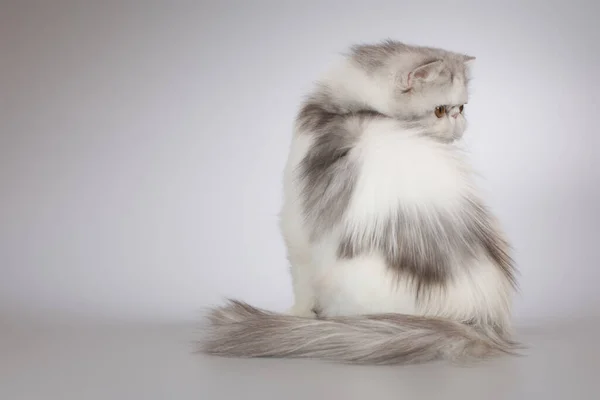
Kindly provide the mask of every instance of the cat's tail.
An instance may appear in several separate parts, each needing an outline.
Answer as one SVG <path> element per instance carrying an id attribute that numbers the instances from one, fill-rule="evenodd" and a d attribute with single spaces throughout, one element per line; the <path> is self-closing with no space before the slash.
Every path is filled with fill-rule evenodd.
<path id="1" fill-rule="evenodd" d="M 218 356 L 241 357 L 313 358 L 339 362 L 357 364 L 408 364 L 443 359 L 462 364 L 503 354 L 514 354 L 519 345 L 500 334 L 492 327 L 476 327 L 446 319 L 394 314 L 371 315 L 351 317 L 319 318 L 306 318 L 274 313 L 258 309 L 239 301 L 230 300 L 227 305 L 211 310 L 208 316 L 208 327 L 200 341 L 200 351 Z"/>

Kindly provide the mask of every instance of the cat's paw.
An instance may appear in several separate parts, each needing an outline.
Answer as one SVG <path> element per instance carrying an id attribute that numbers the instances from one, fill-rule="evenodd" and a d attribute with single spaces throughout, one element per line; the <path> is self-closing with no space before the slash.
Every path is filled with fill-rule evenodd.
<path id="1" fill-rule="evenodd" d="M 286 314 L 298 317 L 309 318 L 316 318 L 316 314 L 312 310 L 312 308 L 304 306 L 299 306 L 295 305 L 289 309 L 286 313 Z"/>

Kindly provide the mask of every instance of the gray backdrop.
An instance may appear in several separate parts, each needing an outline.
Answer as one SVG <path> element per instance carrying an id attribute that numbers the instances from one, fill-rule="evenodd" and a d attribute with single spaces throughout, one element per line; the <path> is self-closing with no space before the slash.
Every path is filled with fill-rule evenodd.
<path id="1" fill-rule="evenodd" d="M 468 113 L 470 124 L 467 134 L 472 161 L 484 177 L 481 183 L 514 244 L 522 291 L 515 305 L 519 321 L 598 313 L 600 169 L 598 163 L 599 78 L 600 62 L 597 25 L 598 6 L 594 2 L 400 1 L 379 2 L 327 1 L 149 1 L 57 2 L 17 1 L 0 6 L 0 316 L 61 319 L 74 317 L 169 321 L 193 319 L 202 308 L 228 295 L 280 311 L 290 306 L 292 299 L 284 248 L 277 227 L 282 177 L 295 111 L 306 90 L 335 54 L 357 41 L 375 41 L 389 37 L 412 43 L 444 47 L 477 56 Z"/>

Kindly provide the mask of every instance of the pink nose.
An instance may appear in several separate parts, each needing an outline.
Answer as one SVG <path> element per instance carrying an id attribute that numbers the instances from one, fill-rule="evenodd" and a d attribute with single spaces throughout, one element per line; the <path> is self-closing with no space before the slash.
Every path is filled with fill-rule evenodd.
<path id="1" fill-rule="evenodd" d="M 458 117 L 459 113 L 456 113 L 451 116 L 456 119 Z"/>

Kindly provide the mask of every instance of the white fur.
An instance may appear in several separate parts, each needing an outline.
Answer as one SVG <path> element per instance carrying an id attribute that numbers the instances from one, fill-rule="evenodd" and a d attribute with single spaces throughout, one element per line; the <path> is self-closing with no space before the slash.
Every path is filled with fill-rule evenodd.
<path id="1" fill-rule="evenodd" d="M 422 207 L 430 206 L 441 207 L 451 207 L 457 203 L 459 196 L 469 190 L 468 182 L 465 178 L 465 170 L 459 153 L 450 151 L 455 149 L 450 145 L 444 144 L 418 136 L 418 131 L 401 131 L 397 122 L 388 119 L 371 121 L 366 125 L 363 134 L 350 155 L 358 161 L 360 173 L 349 211 L 350 218 L 349 223 L 372 224 L 377 217 L 386 217 L 397 210 L 400 201 L 407 206 Z"/>

